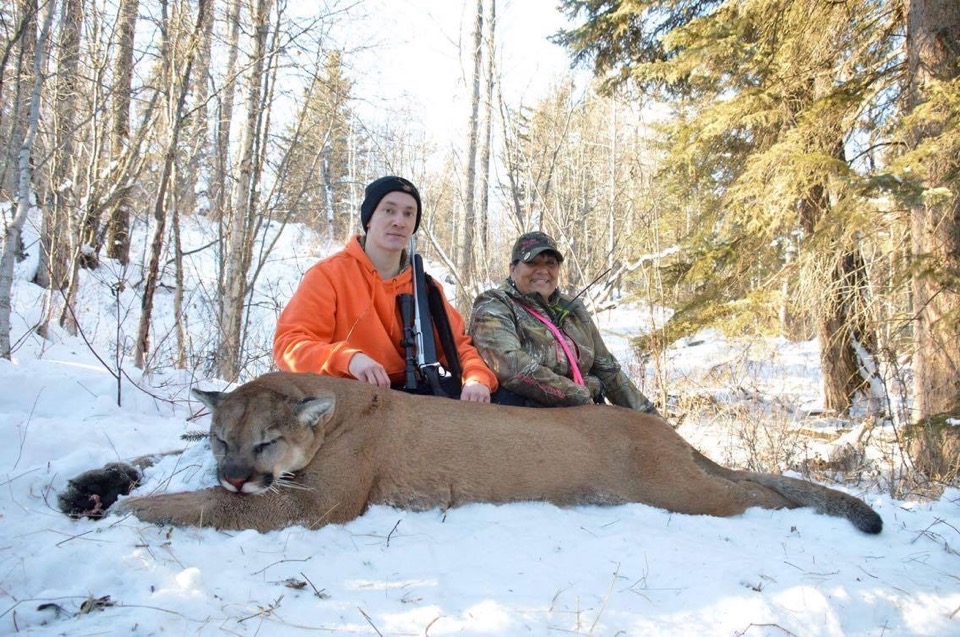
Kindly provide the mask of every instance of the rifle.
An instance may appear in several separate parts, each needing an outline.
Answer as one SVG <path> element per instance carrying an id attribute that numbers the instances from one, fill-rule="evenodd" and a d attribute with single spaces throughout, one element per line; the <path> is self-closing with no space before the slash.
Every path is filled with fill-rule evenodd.
<path id="1" fill-rule="evenodd" d="M 560 326 L 564 319 L 569 315 L 574 302 L 583 294 L 594 285 L 603 277 L 613 270 L 611 266 L 597 276 L 594 280 L 584 287 L 574 296 L 564 303 L 563 306 L 555 309 L 556 326 Z"/>
<path id="2" fill-rule="evenodd" d="M 413 269 L 413 295 L 403 294 L 397 296 L 404 328 L 404 338 L 401 344 L 406 348 L 406 377 L 404 389 L 410 391 L 416 391 L 421 379 L 425 380 L 434 395 L 447 396 L 440 384 L 440 365 L 434 339 L 434 327 L 430 304 L 430 294 L 421 256 L 415 252 L 415 238 L 411 237 L 408 251 L 411 265 Z"/>

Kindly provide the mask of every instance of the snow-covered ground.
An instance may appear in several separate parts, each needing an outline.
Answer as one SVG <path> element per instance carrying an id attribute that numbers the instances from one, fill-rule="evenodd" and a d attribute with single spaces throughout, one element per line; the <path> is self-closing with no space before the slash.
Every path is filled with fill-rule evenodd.
<path id="1" fill-rule="evenodd" d="M 130 284 L 114 298 L 115 281 L 141 279 L 109 264 L 86 277 L 81 305 L 86 341 L 53 328 L 50 341 L 41 341 L 27 329 L 39 318 L 41 291 L 26 282 L 32 264 L 19 265 L 14 304 L 15 360 L 0 362 L 0 634 L 51 635 L 549 635 L 946 636 L 960 633 L 960 490 L 950 489 L 934 502 L 894 500 L 878 479 L 843 488 L 864 498 L 884 517 L 885 529 L 878 537 L 861 534 L 846 521 L 803 510 L 755 510 L 727 519 L 672 514 L 644 505 L 563 509 L 543 504 L 473 505 L 447 511 L 408 512 L 378 505 L 352 523 L 313 530 L 297 527 L 266 533 L 159 527 L 112 515 L 100 522 L 67 519 L 56 508 L 56 495 L 73 475 L 111 461 L 188 446 L 183 456 L 167 458 L 148 472 L 139 493 L 193 489 L 214 484 L 212 457 L 205 442 L 183 443 L 180 435 L 207 429 L 206 418 L 194 418 L 201 405 L 188 398 L 190 387 L 223 388 L 224 383 L 205 376 L 202 360 L 193 362 L 196 371 L 174 371 L 162 362 L 146 377 L 123 358 L 121 380 L 116 379 L 117 316 L 121 316 L 127 341 L 136 330 L 137 290 Z M 742 344 L 708 333 L 664 352 L 668 377 L 695 383 L 715 400 L 746 394 L 757 404 L 784 406 L 798 418 L 820 405 L 816 344 L 773 340 Z M 790 439 L 794 447 L 766 449 L 773 458 L 801 460 L 820 451 L 782 432 L 796 424 L 745 408 L 720 422 L 681 413 L 683 400 L 671 414 L 687 439 L 719 462 L 745 464 L 744 445 L 750 440 Z M 254 334 L 262 349 L 250 356 L 252 374 L 266 364 L 273 317 L 304 271 L 325 249 L 298 228 L 288 230 L 258 284 Z M 214 289 L 209 256 L 200 252 L 190 260 L 188 310 L 194 347 L 211 336 L 201 300 Z M 629 359 L 626 337 L 643 329 L 636 307 L 622 307 L 599 318 L 612 347 Z M 173 350 L 171 302 L 159 297 L 156 338 L 165 353 Z M 202 245 L 202 220 L 191 220 L 186 248 Z M 756 425 L 775 420 L 780 433 L 758 432 Z"/>

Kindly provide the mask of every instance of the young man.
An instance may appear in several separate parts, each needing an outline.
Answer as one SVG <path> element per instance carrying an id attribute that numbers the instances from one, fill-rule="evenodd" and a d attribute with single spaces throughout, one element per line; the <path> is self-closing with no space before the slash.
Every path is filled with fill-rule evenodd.
<path id="1" fill-rule="evenodd" d="M 413 279 L 406 248 L 420 224 L 422 209 L 419 192 L 411 182 L 401 177 L 387 176 L 371 182 L 366 188 L 361 210 L 361 222 L 365 234 L 351 237 L 344 249 L 320 261 L 306 272 L 297 290 L 279 317 L 274 338 L 274 359 L 281 370 L 353 378 L 382 387 L 402 387 L 405 379 L 406 349 L 402 344 L 404 333 L 397 302 L 398 294 L 413 294 Z M 463 401 L 488 402 L 497 385 L 496 377 L 483 361 L 465 333 L 463 317 L 443 298 L 443 303 L 453 334 L 462 370 L 462 387 L 453 389 Z"/>

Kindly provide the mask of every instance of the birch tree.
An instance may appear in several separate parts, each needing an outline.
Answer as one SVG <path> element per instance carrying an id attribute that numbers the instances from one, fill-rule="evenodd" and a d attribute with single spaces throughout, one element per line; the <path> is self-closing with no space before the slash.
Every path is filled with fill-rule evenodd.
<path id="1" fill-rule="evenodd" d="M 120 3 L 117 27 L 117 41 L 114 64 L 114 78 L 115 88 L 112 95 L 110 152 L 114 163 L 118 165 L 126 164 L 125 159 L 133 153 L 130 144 L 130 97 L 132 89 L 133 58 L 136 22 L 139 4 L 139 0 L 130 0 Z M 130 210 L 133 202 L 128 188 L 123 188 L 108 215 L 106 238 L 106 253 L 108 257 L 116 259 L 122 264 L 127 264 L 129 260 L 130 239 L 129 235 L 130 221 Z"/>
<path id="2" fill-rule="evenodd" d="M 480 136 L 481 143 L 479 165 L 479 206 L 478 215 L 479 219 L 478 266 L 481 281 L 491 279 L 487 270 L 489 263 L 489 222 L 490 212 L 489 207 L 491 156 L 493 140 L 494 111 L 493 107 L 496 88 L 496 0 L 487 0 L 486 15 L 485 22 L 487 26 L 485 41 L 485 71 L 486 85 L 483 102 L 483 130 Z"/>
<path id="3" fill-rule="evenodd" d="M 168 137 L 166 141 L 158 187 L 152 206 L 154 228 L 149 250 L 149 257 L 142 299 L 140 316 L 134 352 L 134 366 L 146 371 L 151 347 L 151 327 L 155 294 L 160 274 L 160 261 L 166 232 L 168 193 L 171 185 L 180 134 L 184 126 L 184 107 L 190 86 L 191 69 L 198 49 L 205 16 L 210 0 L 198 0 L 197 18 L 181 64 L 177 64 L 173 59 L 167 60 L 165 65 L 171 79 L 167 106 L 169 114 Z M 174 48 L 168 39 L 163 46 L 163 53 L 173 56 Z M 172 37 L 168 30 L 168 38 Z"/>
<path id="4" fill-rule="evenodd" d="M 52 133 L 53 154 L 49 179 L 48 200 L 43 208 L 40 249 L 40 263 L 34 281 L 49 290 L 45 297 L 45 316 L 37 331 L 42 336 L 46 336 L 49 322 L 57 318 L 70 331 L 75 331 L 69 288 L 75 287 L 76 270 L 73 263 L 78 256 L 79 244 L 79 203 L 77 197 L 77 175 L 74 170 L 78 121 L 80 77 L 79 72 L 83 18 L 83 0 L 62 0 L 55 88 L 55 102 L 58 106 Z"/>
<path id="5" fill-rule="evenodd" d="M 208 137 L 209 121 L 207 106 L 210 97 L 209 82 L 214 16 L 212 10 L 207 10 L 204 16 L 190 79 L 190 100 L 186 114 L 188 131 L 176 163 L 175 211 L 179 214 L 193 214 L 200 203 L 205 211 L 209 203 L 206 199 L 207 186 L 206 182 L 209 176 L 208 160 L 210 151 Z M 188 25 L 193 20 L 190 2 L 185 2 L 180 5 L 178 22 Z M 203 201 L 198 203 L 198 191 L 203 192 Z M 189 32 L 189 28 L 183 30 Z"/>
<path id="6" fill-rule="evenodd" d="M 251 261 L 253 236 L 258 210 L 258 185 L 254 175 L 258 170 L 257 157 L 264 114 L 265 70 L 268 58 L 268 40 L 270 33 L 270 14 L 273 0 L 255 0 L 251 17 L 253 33 L 245 101 L 245 121 L 238 146 L 238 154 L 229 217 L 226 221 L 227 232 L 224 238 L 220 306 L 220 341 L 218 351 L 218 371 L 223 379 L 236 379 L 240 370 L 238 357 L 240 352 L 243 327 L 244 306 L 248 289 L 247 276 Z"/>
<path id="7" fill-rule="evenodd" d="M 45 78 L 43 71 L 45 54 L 48 36 L 55 11 L 55 4 L 49 1 L 46 6 L 46 15 L 42 24 L 34 50 L 32 72 L 33 84 L 28 102 L 30 106 L 27 119 L 27 129 L 21 137 L 23 140 L 18 159 L 18 172 L 19 176 L 16 211 L 10 224 L 6 224 L 2 255 L 0 255 L 0 357 L 10 360 L 12 354 L 10 333 L 11 302 L 15 261 L 23 226 L 29 213 L 35 202 L 32 188 L 33 174 L 32 157 L 39 124 L 41 99 L 41 93 Z"/>
<path id="8" fill-rule="evenodd" d="M 236 82 L 238 74 L 239 44 L 241 25 L 241 10 L 244 0 L 226 0 L 227 8 L 225 20 L 227 33 L 226 42 L 226 60 L 223 84 L 217 92 L 218 97 L 215 136 L 214 159 L 214 170 L 211 181 L 210 192 L 213 208 L 213 216 L 218 219 L 228 214 L 230 186 L 229 174 L 231 166 L 230 161 L 230 145 L 236 95 Z"/>
<path id="9" fill-rule="evenodd" d="M 2 10 L 5 15 L 3 22 L 8 28 L 0 57 L 0 138 L 8 139 L 0 163 L 0 198 L 16 201 L 19 177 L 19 156 L 25 134 L 29 127 L 30 97 L 32 93 L 34 56 L 37 38 L 39 9 L 37 0 L 19 0 L 10 7 Z"/>

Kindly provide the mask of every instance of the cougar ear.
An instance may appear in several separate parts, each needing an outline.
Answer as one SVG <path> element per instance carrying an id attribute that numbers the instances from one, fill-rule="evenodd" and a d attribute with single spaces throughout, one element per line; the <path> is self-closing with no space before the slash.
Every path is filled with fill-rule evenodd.
<path id="1" fill-rule="evenodd" d="M 196 388 L 192 389 L 192 394 L 199 400 L 212 412 L 217 408 L 223 399 L 227 396 L 227 392 L 209 391 L 204 391 Z"/>
<path id="2" fill-rule="evenodd" d="M 295 405 L 295 412 L 300 423 L 307 427 L 315 427 L 325 425 L 332 417 L 335 409 L 335 396 L 330 396 L 305 398 Z"/>

